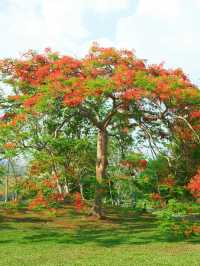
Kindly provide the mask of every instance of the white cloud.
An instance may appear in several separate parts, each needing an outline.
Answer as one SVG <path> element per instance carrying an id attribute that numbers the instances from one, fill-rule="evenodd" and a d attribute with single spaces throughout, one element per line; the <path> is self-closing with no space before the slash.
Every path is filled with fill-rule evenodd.
<path id="1" fill-rule="evenodd" d="M 199 47 L 200 45 L 200 34 L 199 30 L 200 20 L 199 11 L 196 4 L 197 0 L 189 0 L 189 4 L 187 0 L 170 0 L 166 1 L 152 0 L 139 0 L 138 8 L 135 14 L 131 16 L 129 16 L 119 19 L 116 34 L 116 44 L 121 47 L 135 48 L 137 56 L 148 59 L 152 62 L 157 63 L 165 61 L 169 67 L 181 67 L 196 81 L 197 76 L 200 77 L 199 67 L 200 51 Z"/>
<path id="2" fill-rule="evenodd" d="M 87 29 L 83 26 L 82 11 L 81 9 L 75 6 L 75 1 L 71 4 L 63 0 L 58 1 L 50 0 L 35 1 L 15 0 L 10 0 L 8 5 L 4 12 L 0 10 L 0 24 L 5 30 L 1 33 L 2 40 L 0 44 L 0 56 L 11 56 L 15 55 L 20 51 L 24 51 L 30 48 L 40 50 L 47 46 L 51 46 L 55 49 L 62 50 L 64 49 L 69 50 L 78 42 L 87 37 L 88 33 Z"/>
<path id="3" fill-rule="evenodd" d="M 196 5 L 196 6 L 200 8 L 200 1 L 198 0 L 194 0 L 194 1 Z"/>
<path id="4" fill-rule="evenodd" d="M 86 37 L 88 33 L 86 28 L 84 28 L 82 18 L 82 12 L 83 10 L 79 3 L 76 7 L 76 2 L 81 2 L 79 1 L 68 2 L 67 4 L 66 0 L 60 0 L 59 2 L 54 0 L 43 0 L 42 2 L 42 6 L 41 11 L 43 16 L 42 17 L 42 21 L 43 19 L 44 26 L 47 30 L 49 35 L 52 36 L 64 34 L 63 38 L 66 34 L 68 37 L 82 39 L 80 38 Z"/>
<path id="5" fill-rule="evenodd" d="M 79 51 L 85 42 L 92 38 L 92 32 L 89 31 L 84 23 L 84 15 L 88 15 L 92 12 L 97 12 L 97 14 L 102 15 L 109 12 L 119 11 L 122 9 L 128 8 L 128 0 L 75 0 L 71 1 L 67 0 L 16 0 L 1 0 L 0 7 L 0 25 L 3 30 L 1 32 L 0 53 L 0 57 L 14 56 L 29 49 L 33 49 L 40 50 L 50 46 L 54 49 L 63 52 L 73 52 L 79 53 Z"/>
<path id="6" fill-rule="evenodd" d="M 140 0 L 138 6 L 138 14 L 141 16 L 145 16 L 158 17 L 162 19 L 166 19 L 173 18 L 177 17 L 180 13 L 181 4 L 181 0 L 170 0 L 164 1 L 158 0 L 154 0 L 148 1 L 150 0 Z"/>
<path id="7" fill-rule="evenodd" d="M 128 7 L 129 3 L 129 1 L 127 0 L 85 0 L 91 5 L 94 10 L 101 12 L 105 12 L 117 10 L 126 9 Z"/>

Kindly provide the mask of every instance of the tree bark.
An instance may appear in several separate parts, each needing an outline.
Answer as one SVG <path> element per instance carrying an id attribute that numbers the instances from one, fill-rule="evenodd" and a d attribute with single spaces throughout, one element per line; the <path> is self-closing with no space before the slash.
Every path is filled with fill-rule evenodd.
<path id="1" fill-rule="evenodd" d="M 107 162 L 107 134 L 106 130 L 99 130 L 97 137 L 97 150 L 96 169 L 96 186 L 94 204 L 90 214 L 95 216 L 98 218 L 103 218 L 102 204 L 103 190 L 103 183 L 106 174 Z"/>
<path id="2" fill-rule="evenodd" d="M 9 201 L 8 200 L 8 176 L 6 176 L 5 179 L 5 202 Z"/>
<path id="3" fill-rule="evenodd" d="M 82 185 L 79 181 L 79 186 L 82 200 L 85 200 L 84 196 L 83 183 Z"/>

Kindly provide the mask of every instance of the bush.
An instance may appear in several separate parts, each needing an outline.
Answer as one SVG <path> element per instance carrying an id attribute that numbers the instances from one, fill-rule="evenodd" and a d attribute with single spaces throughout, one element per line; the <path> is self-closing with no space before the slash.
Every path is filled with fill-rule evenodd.
<path id="1" fill-rule="evenodd" d="M 190 234 L 192 224 L 191 223 L 186 217 L 187 212 L 187 208 L 186 204 L 179 202 L 174 199 L 170 199 L 166 207 L 160 211 L 155 212 L 159 218 L 160 223 L 159 228 L 162 234 L 168 239 L 179 239 L 184 238 L 190 236 L 192 232 Z"/>

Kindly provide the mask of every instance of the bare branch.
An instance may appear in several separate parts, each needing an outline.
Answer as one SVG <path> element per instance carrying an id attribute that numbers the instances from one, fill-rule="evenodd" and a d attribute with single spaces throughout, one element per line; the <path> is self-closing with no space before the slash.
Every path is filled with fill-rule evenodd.
<path id="1" fill-rule="evenodd" d="M 184 117 L 180 116 L 174 116 L 177 118 L 185 122 L 186 124 L 191 130 L 194 134 L 199 143 L 200 143 L 200 137 L 199 136 L 193 128 L 192 126 Z"/>

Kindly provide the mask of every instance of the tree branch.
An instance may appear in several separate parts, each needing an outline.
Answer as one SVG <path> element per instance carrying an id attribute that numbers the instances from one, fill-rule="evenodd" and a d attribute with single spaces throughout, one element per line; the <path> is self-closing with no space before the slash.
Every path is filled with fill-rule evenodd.
<path id="1" fill-rule="evenodd" d="M 102 129 L 102 125 L 99 120 L 92 115 L 91 111 L 86 108 L 82 106 L 79 106 L 80 113 L 90 120 L 90 122 L 92 122 L 97 128 Z"/>

